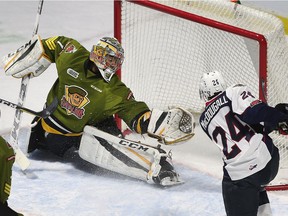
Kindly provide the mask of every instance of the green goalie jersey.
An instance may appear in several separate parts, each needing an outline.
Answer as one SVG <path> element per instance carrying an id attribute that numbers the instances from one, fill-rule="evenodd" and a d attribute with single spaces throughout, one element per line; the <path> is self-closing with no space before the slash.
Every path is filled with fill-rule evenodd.
<path id="1" fill-rule="evenodd" d="M 103 78 L 88 70 L 86 64 L 88 64 L 90 52 L 86 49 L 76 40 L 62 36 L 58 36 L 42 40 L 45 53 L 52 63 L 55 63 L 58 75 L 58 77 L 50 91 L 47 98 L 47 105 L 51 103 L 54 97 L 58 98 L 59 103 L 57 108 L 49 118 L 42 121 L 43 128 L 48 132 L 66 134 L 81 133 L 85 125 L 93 125 L 116 113 L 122 119 L 131 127 L 132 121 L 136 116 L 149 110 L 148 106 L 143 102 L 139 102 L 135 100 L 131 91 L 115 74 L 110 82 L 106 82 Z"/>

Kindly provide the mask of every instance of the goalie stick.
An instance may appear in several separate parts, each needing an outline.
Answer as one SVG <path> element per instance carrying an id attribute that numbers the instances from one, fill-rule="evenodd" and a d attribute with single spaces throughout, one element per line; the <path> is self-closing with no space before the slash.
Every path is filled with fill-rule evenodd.
<path id="1" fill-rule="evenodd" d="M 0 98 L 0 103 L 8 106 L 12 108 L 18 109 L 30 114 L 41 117 L 42 118 L 46 118 L 51 115 L 56 108 L 58 104 L 58 99 L 55 97 L 52 102 L 49 106 L 43 109 L 43 110 L 38 112 L 18 105 L 8 101 Z"/>
<path id="2" fill-rule="evenodd" d="M 30 164 L 30 162 L 23 152 L 21 150 L 18 145 L 18 138 L 20 126 L 22 111 L 21 109 L 16 109 L 14 120 L 10 137 L 10 144 L 13 148 L 15 152 L 15 160 L 16 162 L 20 167 L 23 172 Z M 27 89 L 29 83 L 30 77 L 30 75 L 23 77 L 21 81 L 21 86 L 18 101 L 18 107 L 23 107 L 24 101 L 26 97 Z M 37 34 L 39 25 L 39 21 L 43 6 L 44 0 L 39 0 L 39 2 L 37 12 L 36 19 L 32 35 L 32 37 Z"/>

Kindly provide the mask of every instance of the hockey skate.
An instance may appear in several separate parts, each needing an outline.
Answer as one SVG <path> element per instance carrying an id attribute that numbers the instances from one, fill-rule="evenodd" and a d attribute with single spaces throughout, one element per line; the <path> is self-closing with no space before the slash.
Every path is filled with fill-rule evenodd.
<path id="1" fill-rule="evenodd" d="M 181 180 L 179 174 L 175 172 L 174 167 L 166 160 L 170 158 L 170 156 L 167 157 L 161 157 L 160 163 L 161 168 L 158 175 L 157 176 L 153 176 L 152 178 L 155 184 L 165 187 L 177 185 L 182 184 L 185 182 Z"/>
<path id="2" fill-rule="evenodd" d="M 34 125 L 31 129 L 31 133 L 30 135 L 29 142 L 27 150 L 27 153 L 31 153 L 37 149 L 46 149 L 44 143 L 45 143 L 45 138 L 44 133 L 45 133 L 41 125 L 40 117 L 35 117 L 32 122 L 31 124 Z"/>

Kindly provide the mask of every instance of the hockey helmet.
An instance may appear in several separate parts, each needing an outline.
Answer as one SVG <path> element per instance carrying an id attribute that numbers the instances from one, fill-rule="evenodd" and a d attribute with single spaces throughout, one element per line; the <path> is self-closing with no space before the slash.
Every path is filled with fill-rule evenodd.
<path id="1" fill-rule="evenodd" d="M 216 71 L 212 71 L 214 72 L 204 73 L 202 76 L 200 82 L 199 90 L 200 98 L 206 102 L 215 96 L 224 91 L 225 91 L 227 86 L 225 81 L 220 72 Z"/>
<path id="2" fill-rule="evenodd" d="M 94 62 L 98 68 L 101 74 L 105 81 L 109 82 L 114 74 L 121 66 L 124 60 L 124 50 L 119 42 L 116 38 L 110 37 L 104 37 L 95 45 L 93 45 L 90 55 L 90 60 Z"/>

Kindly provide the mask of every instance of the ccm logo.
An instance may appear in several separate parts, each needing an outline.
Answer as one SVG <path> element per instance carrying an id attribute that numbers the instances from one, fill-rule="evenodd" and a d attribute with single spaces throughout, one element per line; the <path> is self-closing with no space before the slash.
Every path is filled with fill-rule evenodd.
<path id="1" fill-rule="evenodd" d="M 126 140 L 122 140 L 118 143 L 124 146 L 128 146 L 128 147 L 137 149 L 142 151 L 146 151 L 150 148 L 146 147 L 145 147 L 138 143 L 132 142 Z"/>

